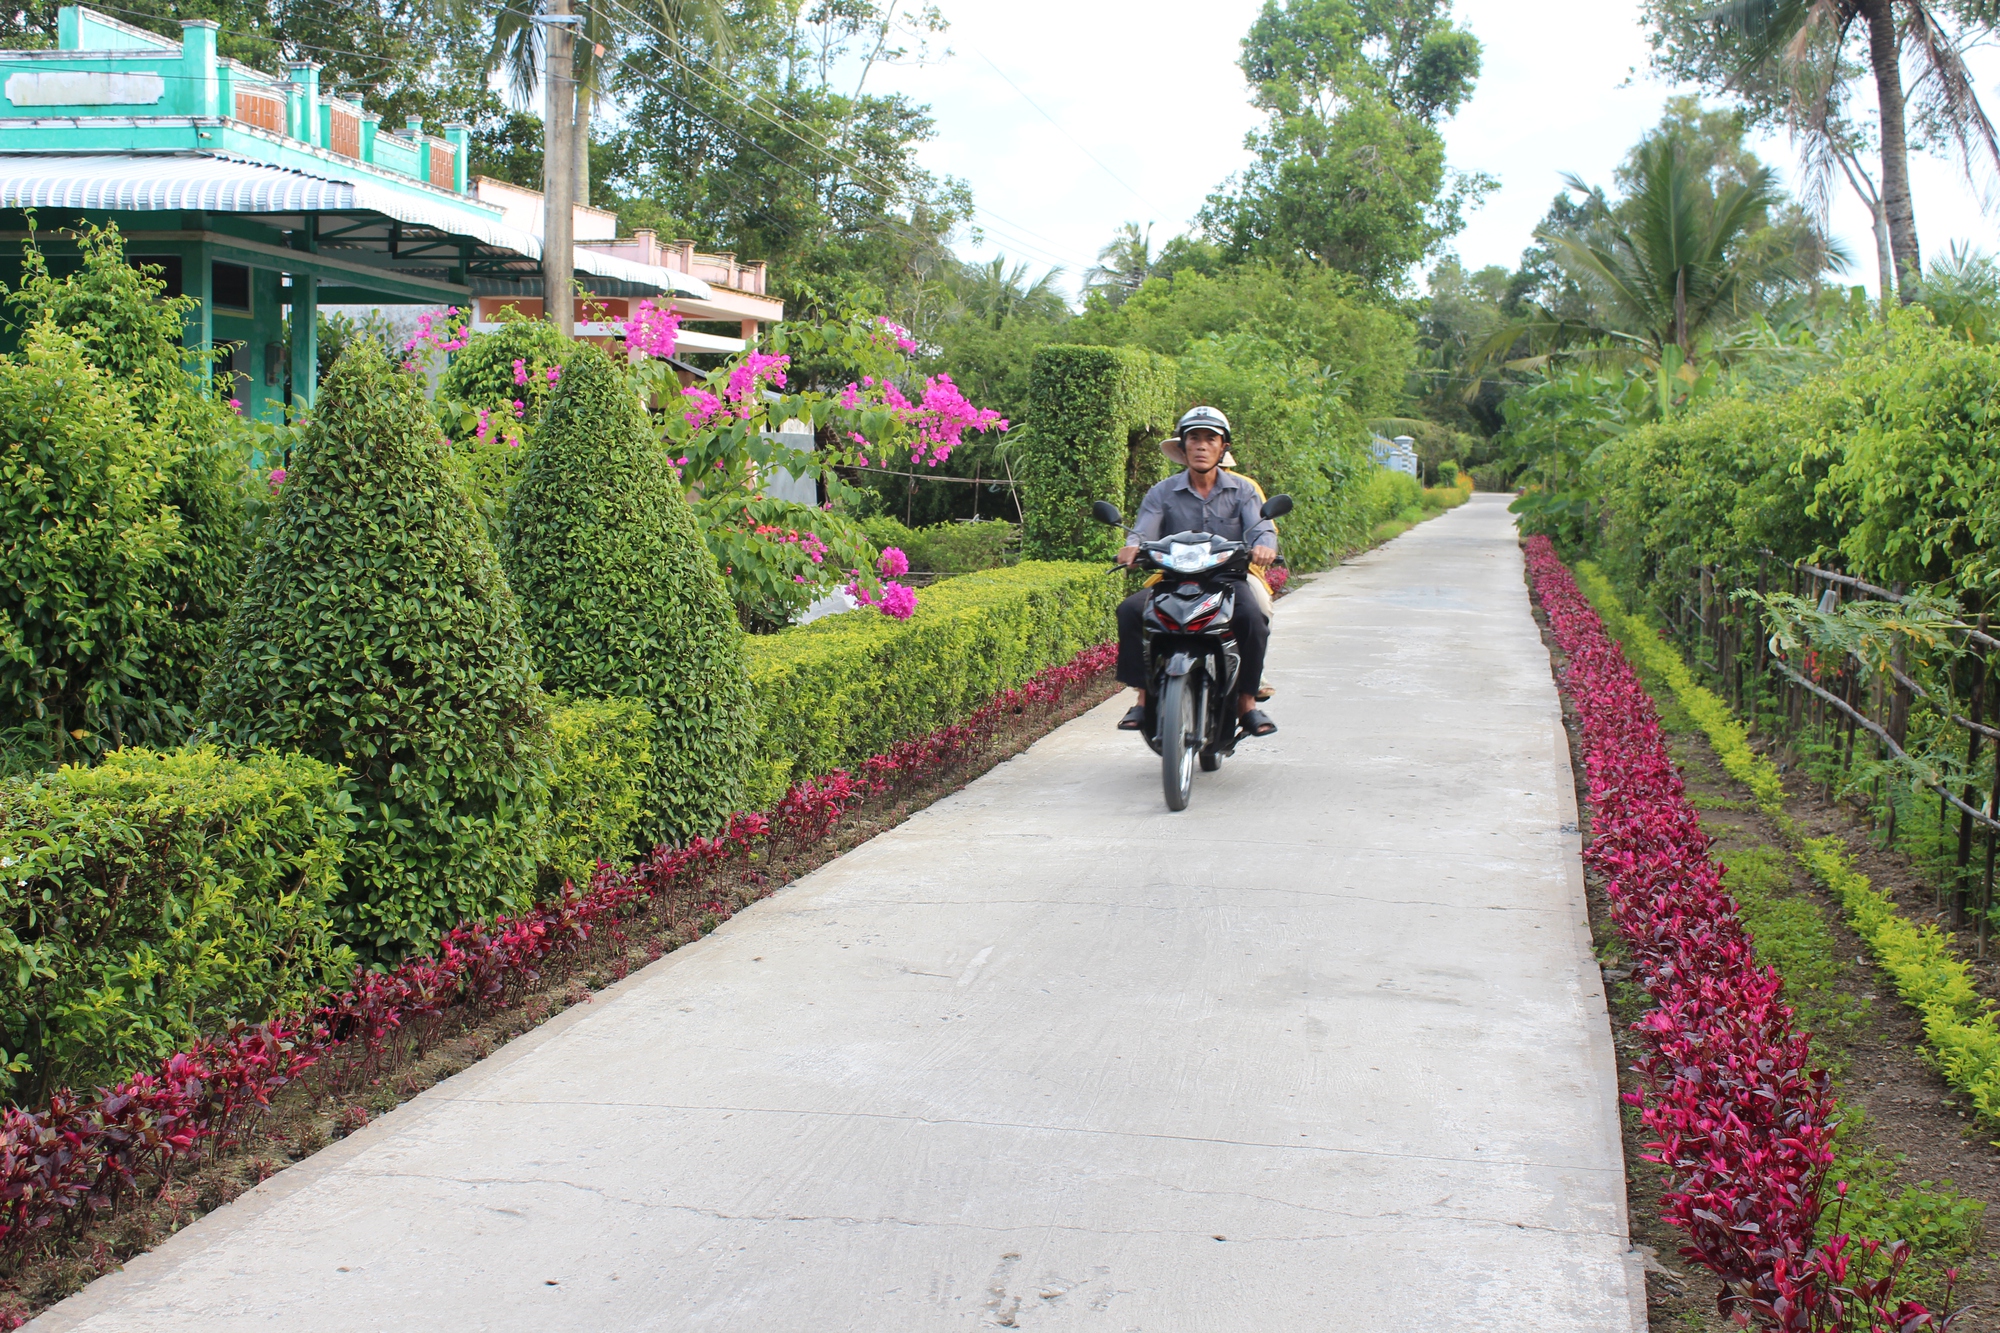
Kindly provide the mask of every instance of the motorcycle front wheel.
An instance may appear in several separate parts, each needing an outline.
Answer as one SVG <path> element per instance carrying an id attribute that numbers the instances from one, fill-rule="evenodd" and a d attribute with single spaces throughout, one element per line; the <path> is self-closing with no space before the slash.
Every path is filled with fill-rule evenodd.
<path id="1" fill-rule="evenodd" d="M 1159 707 L 1163 788 L 1167 807 L 1172 811 L 1183 811 L 1189 805 L 1198 749 L 1202 739 L 1198 703 L 1194 686 L 1188 676 L 1175 676 L 1168 679 Z"/>

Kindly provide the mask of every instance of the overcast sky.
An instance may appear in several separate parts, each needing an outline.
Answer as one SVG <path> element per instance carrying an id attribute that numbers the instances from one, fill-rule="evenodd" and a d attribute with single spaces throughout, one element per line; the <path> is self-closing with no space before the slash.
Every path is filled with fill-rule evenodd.
<path id="1" fill-rule="evenodd" d="M 942 0 L 953 56 L 928 67 L 877 70 L 870 90 L 898 89 L 931 106 L 939 135 L 922 153 L 928 166 L 971 182 L 984 241 L 961 236 L 958 251 L 968 258 L 1008 257 L 1064 267 L 1070 288 L 1123 221 L 1152 222 L 1156 244 L 1185 229 L 1206 195 L 1247 161 L 1242 136 L 1258 122 L 1234 59 L 1262 0 L 1164 0 L 1144 6 L 1124 0 Z M 1610 186 L 1613 168 L 1677 90 L 1647 74 L 1647 50 L 1635 0 L 1459 0 L 1455 13 L 1484 43 L 1484 66 L 1474 98 L 1445 129 L 1451 165 L 1488 172 L 1500 183 L 1453 244 L 1468 266 L 1514 265 L 1567 171 Z M 1920 157 L 1912 162 L 1917 219 L 1926 256 L 1941 254 L 1953 239 L 1996 250 L 1996 227 L 1950 162 Z M 1865 209 L 1843 190 L 1831 222 L 1858 262 L 1851 280 L 1874 286 L 1873 242 Z M 1973 62 L 1988 106 L 2000 101 L 2000 59 L 1980 51 Z M 1782 138 L 1759 145 L 1764 157 L 1789 180 L 1795 168 L 1794 150 Z"/>

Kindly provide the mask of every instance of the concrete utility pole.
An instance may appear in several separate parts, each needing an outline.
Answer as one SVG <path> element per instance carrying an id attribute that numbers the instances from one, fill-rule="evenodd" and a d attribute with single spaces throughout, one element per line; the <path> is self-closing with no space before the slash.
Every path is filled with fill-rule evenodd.
<path id="1" fill-rule="evenodd" d="M 542 261 L 546 318 L 565 336 L 573 336 L 574 223 L 573 219 L 576 88 L 573 73 L 573 31 L 569 0 L 549 0 L 548 13 L 542 21 L 546 55 L 544 165 L 545 212 Z"/>

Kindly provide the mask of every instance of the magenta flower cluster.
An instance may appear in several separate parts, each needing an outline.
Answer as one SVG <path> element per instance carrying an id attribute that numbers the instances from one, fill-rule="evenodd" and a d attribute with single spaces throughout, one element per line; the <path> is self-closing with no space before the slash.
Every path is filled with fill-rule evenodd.
<path id="1" fill-rule="evenodd" d="M 671 357 L 676 349 L 680 315 L 674 307 L 661 308 L 648 298 L 638 303 L 631 316 L 620 326 L 628 349 L 649 357 Z"/>
<path id="2" fill-rule="evenodd" d="M 403 349 L 406 354 L 405 369 L 415 369 L 419 365 L 416 354 L 420 348 L 450 353 L 466 347 L 471 335 L 469 324 L 463 317 L 463 313 L 458 307 L 446 307 L 440 310 L 422 312 L 419 316 L 415 332 L 405 343 Z"/>
<path id="3" fill-rule="evenodd" d="M 1544 536 L 1525 543 L 1533 588 L 1564 661 L 1560 684 L 1576 708 L 1589 791 L 1592 836 L 1584 863 L 1603 878 L 1613 918 L 1632 956 L 1635 978 L 1655 1003 L 1636 1027 L 1647 1048 L 1635 1066 L 1645 1090 L 1627 1096 L 1657 1138 L 1647 1153 L 1667 1171 L 1662 1217 L 1689 1237 L 1680 1254 L 1723 1279 L 1722 1312 L 1783 1330 L 1812 1331 L 1873 1327 L 1877 1315 L 1898 1331 L 1944 1326 L 1918 1302 L 1887 1310 L 1895 1271 L 1908 1255 L 1892 1249 L 1888 1279 L 1862 1280 L 1851 1251 L 1873 1257 L 1878 1243 L 1840 1237 L 1815 1245 L 1833 1154 L 1836 1107 L 1827 1073 L 1811 1067 L 1807 1034 L 1796 1030 L 1778 973 L 1759 963 L 1662 735 L 1652 700 Z"/>
<path id="4" fill-rule="evenodd" d="M 895 344 L 900 351 L 906 354 L 915 353 L 918 345 L 910 331 L 885 316 L 878 316 L 876 322 L 882 330 Z"/>
<path id="5" fill-rule="evenodd" d="M 878 405 L 887 408 L 899 423 L 915 429 L 918 436 L 909 461 L 932 467 L 947 459 L 968 431 L 1009 430 L 1010 422 L 994 410 L 975 408 L 950 378 L 943 374 L 926 379 L 922 400 L 913 404 L 894 382 L 870 376 L 844 386 L 837 404 L 848 411 Z M 850 436 L 864 448 L 868 442 L 858 434 Z M 859 466 L 870 466 L 865 454 L 858 458 Z"/>
<path id="6" fill-rule="evenodd" d="M 724 395 L 728 401 L 741 407 L 747 403 L 768 384 L 783 388 L 786 384 L 786 368 L 790 363 L 790 356 L 765 353 L 753 350 L 731 369 Z"/>
<path id="7" fill-rule="evenodd" d="M 906 554 L 899 548 L 892 546 L 883 549 L 877 561 L 877 570 L 885 578 L 901 577 L 909 572 L 910 566 Z"/>

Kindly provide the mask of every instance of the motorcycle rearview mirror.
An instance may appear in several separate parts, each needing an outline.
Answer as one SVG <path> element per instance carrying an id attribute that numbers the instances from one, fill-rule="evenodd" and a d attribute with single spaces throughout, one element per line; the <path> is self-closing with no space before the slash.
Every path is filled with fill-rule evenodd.
<path id="1" fill-rule="evenodd" d="M 1123 527 L 1122 514 L 1117 506 L 1108 501 L 1100 500 L 1092 505 L 1092 514 L 1097 521 L 1115 527 Z"/>
<path id="2" fill-rule="evenodd" d="M 1277 519 L 1287 514 L 1294 508 L 1294 503 L 1290 495 L 1280 494 L 1269 497 L 1261 507 L 1261 516 L 1267 519 Z"/>

